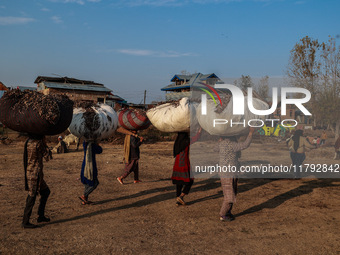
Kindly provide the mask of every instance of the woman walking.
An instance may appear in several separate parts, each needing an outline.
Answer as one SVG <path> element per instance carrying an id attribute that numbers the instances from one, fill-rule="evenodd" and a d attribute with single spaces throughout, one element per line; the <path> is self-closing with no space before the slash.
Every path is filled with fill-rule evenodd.
<path id="1" fill-rule="evenodd" d="M 236 137 L 222 137 L 219 144 L 220 154 L 220 167 L 225 166 L 236 167 L 236 169 L 240 169 L 240 164 L 238 160 L 241 150 L 248 148 L 251 142 L 254 128 L 250 128 L 248 136 L 244 142 L 237 142 Z M 221 184 L 224 196 L 222 206 L 220 212 L 220 221 L 231 221 L 235 219 L 235 218 L 231 212 L 233 206 L 236 201 L 237 189 L 238 178 L 236 178 L 234 173 L 220 173 Z"/>
<path id="2" fill-rule="evenodd" d="M 96 189 L 99 184 L 98 177 L 98 172 L 96 162 L 96 154 L 101 154 L 102 152 L 102 147 L 97 144 L 96 142 L 88 141 L 84 141 L 83 145 L 84 151 L 84 159 L 82 164 L 81 175 L 81 181 L 84 185 L 84 194 L 80 197 L 79 198 L 82 202 L 83 206 L 84 205 L 92 203 L 88 200 L 88 196 Z"/>
<path id="3" fill-rule="evenodd" d="M 190 145 L 198 140 L 200 136 L 201 128 L 196 135 L 191 138 L 191 143 L 190 141 L 189 132 L 179 132 L 175 141 L 174 145 L 173 154 L 175 158 L 175 162 L 173 167 L 173 171 L 171 179 L 172 179 L 172 183 L 176 185 L 176 206 L 182 205 L 186 205 L 184 200 L 184 196 L 188 195 L 190 190 L 193 183 L 193 178 L 190 177 L 190 164 L 189 153 Z"/>

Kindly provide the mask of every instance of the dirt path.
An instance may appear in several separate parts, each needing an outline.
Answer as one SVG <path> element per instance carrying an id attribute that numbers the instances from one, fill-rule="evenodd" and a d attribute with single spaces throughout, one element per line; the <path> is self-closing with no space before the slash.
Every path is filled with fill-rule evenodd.
<path id="1" fill-rule="evenodd" d="M 51 222 L 33 230 L 25 230 L 20 227 L 26 194 L 23 183 L 23 168 L 22 164 L 23 142 L 14 142 L 9 145 L 0 145 L 0 254 L 196 254 L 340 254 L 340 179 L 308 179 L 294 180 L 246 179 L 240 180 L 238 200 L 234 210 L 236 220 L 229 223 L 219 222 L 218 214 L 222 200 L 222 193 L 218 179 L 197 179 L 187 200 L 189 205 L 184 207 L 175 207 L 175 190 L 169 179 L 173 163 L 171 142 L 148 144 L 141 146 L 141 175 L 142 183 L 134 184 L 132 175 L 126 181 L 126 185 L 120 185 L 115 179 L 122 171 L 122 145 L 103 144 L 104 152 L 97 157 L 100 186 L 89 198 L 97 203 L 92 206 L 82 206 L 78 197 L 84 189 L 78 178 L 83 156 L 82 151 L 56 155 L 52 161 L 45 163 L 45 178 L 52 192 L 47 205 L 47 215 L 51 217 Z M 243 161 L 264 160 L 273 164 L 279 162 L 290 163 L 288 153 L 284 148 L 273 144 L 253 144 L 242 155 Z M 317 156 L 307 157 L 309 162 L 321 160 Z M 37 218 L 35 206 L 32 218 L 33 223 Z M 271 152 L 259 155 L 258 150 Z M 324 158 L 322 160 L 331 163 L 335 162 Z"/>

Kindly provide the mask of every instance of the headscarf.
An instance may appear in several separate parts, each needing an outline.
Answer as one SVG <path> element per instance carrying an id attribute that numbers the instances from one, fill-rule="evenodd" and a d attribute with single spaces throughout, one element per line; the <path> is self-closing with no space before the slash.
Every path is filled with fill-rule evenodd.
<path id="1" fill-rule="evenodd" d="M 296 152 L 299 147 L 300 138 L 303 134 L 303 130 L 296 130 L 292 138 L 292 139 L 294 142 L 294 147 L 293 145 L 295 152 Z"/>
<path id="2" fill-rule="evenodd" d="M 174 144 L 173 154 L 175 158 L 179 153 L 180 153 L 186 149 L 186 147 L 190 145 L 190 138 L 188 132 L 178 132 L 178 134 Z"/>

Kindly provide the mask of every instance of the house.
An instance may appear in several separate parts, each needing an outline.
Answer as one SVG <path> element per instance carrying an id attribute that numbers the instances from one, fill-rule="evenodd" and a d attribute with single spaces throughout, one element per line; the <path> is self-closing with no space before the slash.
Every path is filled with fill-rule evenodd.
<path id="1" fill-rule="evenodd" d="M 282 115 L 281 102 L 279 102 L 276 109 L 270 117 L 272 119 L 279 119 L 280 121 L 292 119 L 296 120 L 299 123 L 297 124 L 308 125 L 312 125 L 313 121 L 312 117 L 310 116 L 305 116 L 295 105 L 289 104 L 286 105 L 286 115 Z"/>
<path id="2" fill-rule="evenodd" d="M 0 99 L 4 94 L 5 92 L 9 90 L 9 88 L 7 88 L 1 81 L 0 83 Z"/>
<path id="3" fill-rule="evenodd" d="M 114 95 L 111 91 L 110 93 L 106 99 L 106 104 L 110 106 L 117 111 L 121 108 L 128 107 L 127 101 L 119 96 L 118 95 Z"/>
<path id="4" fill-rule="evenodd" d="M 89 101 L 105 103 L 107 98 L 111 93 L 111 89 L 107 88 L 102 84 L 92 81 L 82 80 L 66 77 L 54 77 L 38 76 L 35 81 L 37 85 L 37 91 L 38 91 L 46 95 L 51 94 L 58 94 L 62 93 L 67 95 L 72 100 L 77 101 L 75 100 Z"/>
<path id="5" fill-rule="evenodd" d="M 171 84 L 167 86 L 162 88 L 161 90 L 166 92 L 165 99 L 166 97 L 166 101 L 177 100 L 178 100 L 184 97 L 190 97 L 191 95 L 191 91 L 190 91 L 193 86 L 200 86 L 200 83 L 204 83 L 210 85 L 214 85 L 219 82 L 221 82 L 221 80 L 213 73 L 209 74 L 195 73 L 196 74 L 188 75 L 181 75 L 177 74 L 173 76 L 171 80 Z"/>

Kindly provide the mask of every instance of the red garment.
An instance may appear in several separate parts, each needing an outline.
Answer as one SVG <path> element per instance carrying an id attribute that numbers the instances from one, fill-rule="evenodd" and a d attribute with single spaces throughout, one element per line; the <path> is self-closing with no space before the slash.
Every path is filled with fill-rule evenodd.
<path id="1" fill-rule="evenodd" d="M 175 159 L 175 163 L 173 169 L 173 173 L 171 178 L 174 184 L 184 184 L 193 182 L 194 178 L 190 178 L 190 172 L 191 168 L 189 156 L 190 145 L 188 145 L 183 151 L 176 155 Z M 198 140 L 200 136 L 200 132 L 198 132 L 195 136 L 191 138 L 191 140 L 190 144 L 194 143 Z"/>
<path id="2" fill-rule="evenodd" d="M 175 159 L 175 163 L 173 169 L 173 173 L 171 179 L 172 179 L 174 183 L 188 183 L 192 181 L 193 180 L 190 176 L 190 169 L 189 150 L 189 146 L 187 146 L 184 151 L 180 152 L 176 157 Z"/>

